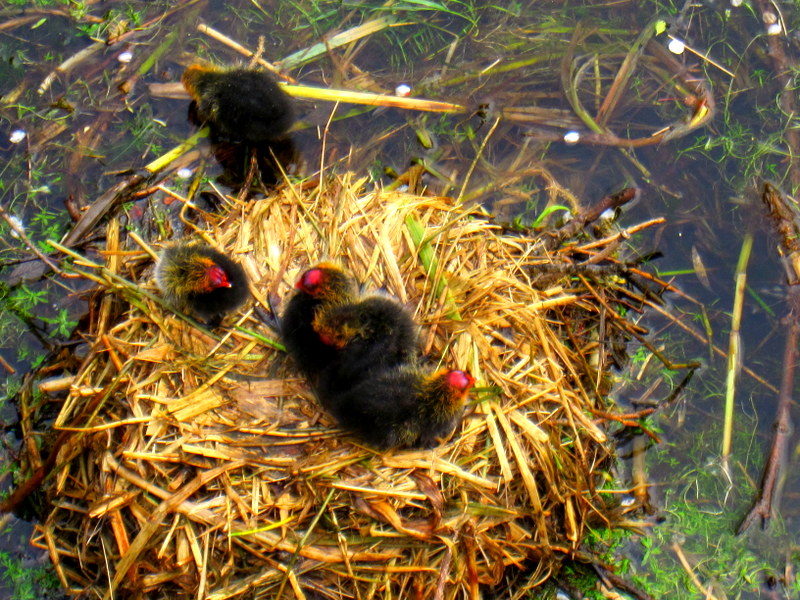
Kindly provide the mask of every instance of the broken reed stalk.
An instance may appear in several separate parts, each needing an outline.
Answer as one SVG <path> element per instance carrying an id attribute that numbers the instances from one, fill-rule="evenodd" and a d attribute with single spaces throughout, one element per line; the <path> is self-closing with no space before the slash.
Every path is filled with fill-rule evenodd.
<path id="1" fill-rule="evenodd" d="M 281 84 L 283 90 L 293 97 L 320 100 L 376 106 L 394 107 L 411 110 L 457 114 L 465 112 L 466 108 L 460 104 L 409 97 L 334 89 L 302 85 Z"/>
<path id="2" fill-rule="evenodd" d="M 721 457 L 726 469 L 728 469 L 727 462 L 731 452 L 733 427 L 736 380 L 742 358 L 741 354 L 740 331 L 746 289 L 747 269 L 753 241 L 753 234 L 747 234 L 744 238 L 737 265 L 735 277 L 734 303 L 732 312 L 727 364 L 723 435 Z"/>

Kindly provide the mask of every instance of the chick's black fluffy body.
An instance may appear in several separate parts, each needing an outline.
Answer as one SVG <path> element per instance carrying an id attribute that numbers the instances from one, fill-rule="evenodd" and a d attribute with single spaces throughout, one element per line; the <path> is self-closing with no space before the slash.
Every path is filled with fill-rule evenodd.
<path id="1" fill-rule="evenodd" d="M 196 116 L 199 121 L 209 124 L 213 140 L 256 144 L 276 139 L 288 131 L 293 122 L 294 114 L 290 98 L 267 72 L 248 68 L 237 68 L 225 69 L 192 65 L 187 68 L 182 77 L 183 84 L 196 103 Z"/>
<path id="2" fill-rule="evenodd" d="M 351 386 L 361 379 L 369 379 L 373 373 L 389 368 L 416 363 L 418 352 L 418 342 L 417 327 L 408 311 L 399 302 L 387 297 L 374 295 L 349 304 L 332 306 L 319 312 L 314 322 L 314 328 L 324 343 L 338 349 L 328 367 L 319 374 L 319 394 L 323 397 L 328 397 Z"/>
<path id="3" fill-rule="evenodd" d="M 220 252 L 203 243 L 181 242 L 165 248 L 156 266 L 156 281 L 166 300 L 181 309 L 189 309 L 207 321 L 217 322 L 226 314 L 241 306 L 246 300 L 249 294 L 247 278 L 241 266 Z"/>
<path id="4" fill-rule="evenodd" d="M 302 274 L 296 285 L 296 290 L 290 299 L 280 319 L 281 338 L 289 354 L 306 377 L 316 386 L 320 373 L 335 360 L 339 352 L 337 347 L 323 342 L 314 327 L 314 322 L 320 310 L 330 307 L 348 303 L 353 300 L 357 292 L 357 285 L 354 279 L 337 266 L 327 263 L 322 263 Z"/>
<path id="5" fill-rule="evenodd" d="M 332 396 L 328 401 L 329 410 L 342 427 L 352 432 L 368 445 L 380 450 L 400 447 L 415 448 L 434 446 L 452 431 L 461 415 L 465 398 L 474 380 L 469 374 L 459 371 L 440 371 L 431 375 L 424 375 L 413 367 L 400 367 L 381 371 Z"/>
<path id="6" fill-rule="evenodd" d="M 291 298 L 280 320 L 281 338 L 288 353 L 306 377 L 315 383 L 319 373 L 333 361 L 338 353 L 338 349 L 322 342 L 313 327 L 312 323 L 320 302 L 316 299 L 302 292 L 296 292 Z"/>
<path id="7" fill-rule="evenodd" d="M 315 388 L 319 400 L 342 427 L 370 446 L 382 450 L 399 447 L 431 447 L 452 431 L 462 412 L 464 400 L 475 379 L 463 371 L 445 370 L 428 375 L 418 367 L 418 342 L 417 329 L 410 312 L 397 301 L 381 295 L 360 296 L 355 279 L 335 265 L 323 263 L 306 271 L 296 283 L 297 291 L 290 300 L 281 320 L 282 337 L 289 353 Z"/>

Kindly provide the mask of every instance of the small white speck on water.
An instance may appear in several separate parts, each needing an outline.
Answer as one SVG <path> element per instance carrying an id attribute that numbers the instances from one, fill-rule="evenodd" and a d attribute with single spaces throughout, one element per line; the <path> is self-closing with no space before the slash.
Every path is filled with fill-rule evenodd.
<path id="1" fill-rule="evenodd" d="M 682 54 L 685 50 L 685 46 L 684 42 L 678 39 L 673 38 L 668 45 L 668 49 L 673 53 L 677 55 Z"/>

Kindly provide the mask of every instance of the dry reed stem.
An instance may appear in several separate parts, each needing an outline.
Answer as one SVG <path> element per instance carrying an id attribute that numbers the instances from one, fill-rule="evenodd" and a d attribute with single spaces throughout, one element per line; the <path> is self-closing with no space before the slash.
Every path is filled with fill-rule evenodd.
<path id="1" fill-rule="evenodd" d="M 343 174 L 305 195 L 297 186 L 286 186 L 267 199 L 233 204 L 231 213 L 200 233 L 215 247 L 233 249 L 252 279 L 257 297 L 273 286 L 285 298 L 305 267 L 330 258 L 349 268 L 368 289 L 384 288 L 414 310 L 431 363 L 471 369 L 479 379 L 479 388 L 454 436 L 433 450 L 373 452 L 336 429 L 281 351 L 237 330 L 218 339 L 168 311 L 155 293 L 149 246 L 138 238 L 126 246 L 145 250 L 128 254 L 112 222 L 106 266 L 84 260 L 83 271 L 124 306 L 106 311 L 56 422 L 65 431 L 74 432 L 62 449 L 60 467 L 46 485 L 54 504 L 46 520 L 37 528 L 36 543 L 47 548 L 64 587 L 106 598 L 131 597 L 154 590 L 177 597 L 272 597 L 282 585 L 284 598 L 318 594 L 358 598 L 407 597 L 414 590 L 440 589 L 444 598 L 472 598 L 482 586 L 500 583 L 507 569 L 527 569 L 529 586 L 550 576 L 564 557 L 578 550 L 589 522 L 613 521 L 596 487 L 609 454 L 602 424 L 591 419 L 591 409 L 605 408 L 584 372 L 598 346 L 594 336 L 604 307 L 579 280 L 562 277 L 542 289 L 531 269 L 540 241 L 506 233 L 486 220 L 472 217 L 448 198 L 364 190 L 364 180 Z M 426 273 L 406 224 L 411 216 L 422 226 L 436 259 L 436 272 Z M 273 336 L 246 311 L 228 319 L 256 333 Z M 454 300 L 461 320 L 451 319 L 444 298 Z M 99 399 L 96 410 L 83 414 L 88 394 Z M 440 280 L 446 293 L 435 294 Z"/>

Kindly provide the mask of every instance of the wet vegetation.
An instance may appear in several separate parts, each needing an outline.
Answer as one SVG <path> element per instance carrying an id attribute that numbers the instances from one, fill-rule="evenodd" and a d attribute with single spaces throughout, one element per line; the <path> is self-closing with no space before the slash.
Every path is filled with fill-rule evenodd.
<path id="1" fill-rule="evenodd" d="M 796 572 L 800 559 L 796 435 L 787 457 L 782 500 L 764 532 L 753 526 L 743 537 L 734 534 L 754 500 L 768 452 L 782 366 L 788 290 L 779 264 L 778 237 L 760 198 L 766 180 L 795 198 L 800 187 L 797 103 L 800 13 L 792 3 L 746 2 L 496 2 L 410 0 L 387 2 L 240 0 L 220 9 L 207 2 L 98 2 L 7 0 L 0 10 L 0 349 L 6 464 L 3 484 L 9 490 L 26 478 L 15 463 L 22 432 L 26 444 L 39 445 L 58 408 L 55 395 L 20 392 L 28 374 L 45 365 L 37 380 L 74 368 L 74 353 L 81 353 L 89 283 L 68 273 L 70 261 L 51 243 L 60 241 L 95 260 L 107 216 L 121 217 L 124 229 L 150 241 L 181 230 L 182 199 L 216 202 L 226 193 L 200 195 L 218 181 L 232 183 L 205 150 L 205 134 L 187 120 L 189 101 L 178 82 L 185 67 L 201 59 L 219 65 L 249 62 L 229 44 L 236 40 L 301 85 L 388 95 L 407 83 L 412 95 L 450 104 L 442 110 L 408 110 L 316 99 L 312 90 L 294 90 L 300 121 L 291 135 L 295 153 L 287 169 L 293 179 L 324 169 L 365 175 L 388 188 L 404 185 L 480 206 L 509 229 L 534 234 L 562 225 L 565 216 L 623 186 L 639 187 L 640 201 L 617 218 L 623 227 L 647 219 L 666 219 L 627 239 L 626 258 L 674 284 L 669 306 L 632 317 L 653 331 L 647 347 L 635 341 L 610 396 L 618 405 L 620 474 L 606 485 L 611 496 L 624 498 L 626 530 L 597 527 L 587 545 L 617 571 L 567 564 L 544 594 L 602 598 L 631 582 L 635 597 L 794 598 L 800 596 Z M 8 541 L 0 559 L 11 598 L 27 598 L 53 588 L 51 575 L 19 576 L 30 562 L 9 519 Z M 736 267 L 749 235 L 754 246 L 743 268 L 741 331 L 731 343 Z M 732 385 L 736 395 L 729 455 L 725 457 L 724 399 Z M 668 368 L 652 351 L 677 363 L 703 362 L 703 369 Z M 268 176 L 262 171 L 242 189 L 263 193 Z M 124 185 L 136 190 L 117 206 L 115 190 Z M 668 51 L 675 39 L 687 44 L 682 55 Z M 164 161 L 165 153 L 188 140 L 181 152 Z M 237 157 L 234 178 L 248 171 Z M 101 205 L 94 223 L 82 216 Z"/>

